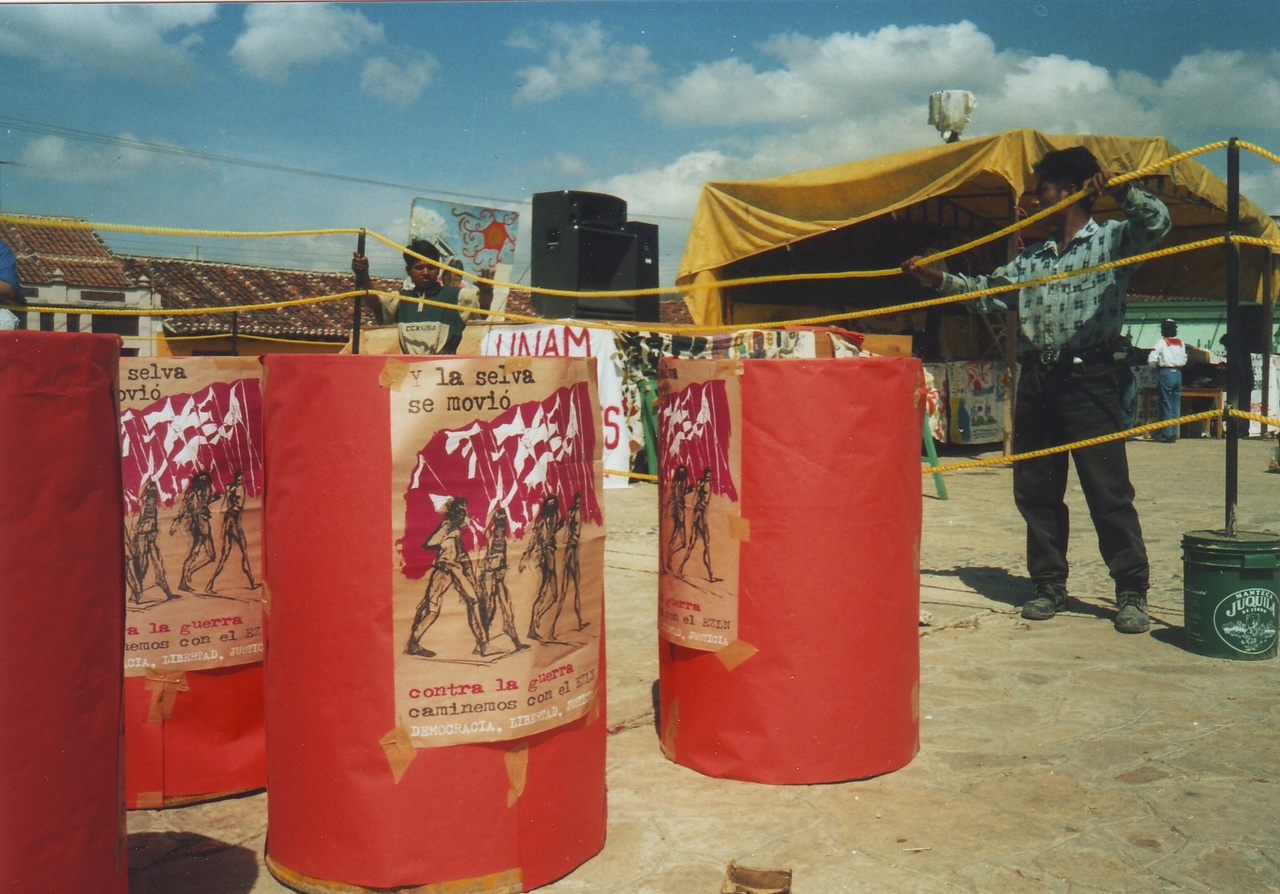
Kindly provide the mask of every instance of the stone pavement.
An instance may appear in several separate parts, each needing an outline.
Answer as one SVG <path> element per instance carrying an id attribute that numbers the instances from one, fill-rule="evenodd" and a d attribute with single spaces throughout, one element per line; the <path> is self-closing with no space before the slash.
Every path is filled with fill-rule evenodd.
<path id="1" fill-rule="evenodd" d="M 1022 524 L 1011 502 L 1008 466 L 949 473 L 948 500 L 939 500 L 926 475 L 921 600 L 932 624 L 921 627 L 921 751 L 906 768 L 877 778 L 834 785 L 778 787 L 709 778 L 664 759 L 655 734 L 657 489 L 644 483 L 606 494 L 609 684 L 608 837 L 603 852 L 563 879 L 539 890 L 559 894 L 716 894 L 730 860 L 749 867 L 791 869 L 795 893 L 960 891 L 1043 892 L 1280 892 L 1280 699 L 1280 662 L 1207 659 L 1182 648 L 1182 534 L 1224 527 L 1224 448 L 1222 441 L 1186 440 L 1173 445 L 1133 441 L 1128 449 L 1152 566 L 1152 633 L 1125 637 L 1112 630 L 1111 585 L 1097 556 L 1094 536 L 1074 478 L 1069 496 L 1076 521 L 1070 610 L 1049 622 L 1023 622 L 1014 606 L 1026 595 Z M 218 802 L 128 815 L 132 894 L 263 894 L 289 891 L 264 869 L 265 792 Z M 1239 530 L 1280 532 L 1280 474 L 1265 473 L 1275 440 L 1240 443 Z"/>

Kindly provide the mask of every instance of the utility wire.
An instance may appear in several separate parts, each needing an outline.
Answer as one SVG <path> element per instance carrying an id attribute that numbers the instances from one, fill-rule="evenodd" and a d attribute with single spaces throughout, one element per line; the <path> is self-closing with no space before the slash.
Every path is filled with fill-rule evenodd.
<path id="1" fill-rule="evenodd" d="M 0 115 L 0 127 L 31 133 L 56 136 L 68 139 L 174 156 L 303 176 L 308 176 L 373 186 L 400 189 L 417 193 L 454 197 L 501 205 L 528 205 L 529 199 L 518 200 L 442 190 L 418 185 L 404 184 L 289 166 L 214 153 L 202 152 L 173 145 L 120 137 Z M 684 221 L 690 218 L 647 214 L 643 217 Z"/>

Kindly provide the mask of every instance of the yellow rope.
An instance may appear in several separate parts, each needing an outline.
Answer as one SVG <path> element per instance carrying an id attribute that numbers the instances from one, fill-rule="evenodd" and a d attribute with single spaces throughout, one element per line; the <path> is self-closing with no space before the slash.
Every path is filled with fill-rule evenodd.
<path id="1" fill-rule="evenodd" d="M 922 473 L 929 474 L 1008 464 L 1074 450 L 1094 445 L 1127 438 L 1134 435 L 1193 422 L 1231 416 L 1249 419 L 1268 425 L 1280 428 L 1280 420 L 1230 408 L 1222 410 L 1211 410 L 1167 420 L 1150 423 L 1127 430 L 1071 443 L 1013 455 L 992 457 L 936 466 L 922 464 Z"/>

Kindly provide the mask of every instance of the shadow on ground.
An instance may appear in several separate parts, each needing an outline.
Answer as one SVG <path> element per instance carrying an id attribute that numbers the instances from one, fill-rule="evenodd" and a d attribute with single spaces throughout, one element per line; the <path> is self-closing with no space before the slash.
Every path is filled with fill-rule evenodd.
<path id="1" fill-rule="evenodd" d="M 259 872 L 255 852 L 248 848 L 230 844 L 200 834 L 181 832 L 146 832 L 130 834 L 128 838 L 129 888 L 131 894 L 179 894 L 209 891 L 209 879 L 216 878 L 220 894 L 248 894 L 255 886 Z"/>
<path id="2" fill-rule="evenodd" d="M 952 568 L 947 570 L 929 569 L 921 569 L 921 576 L 947 577 L 955 578 L 963 585 L 984 598 L 1014 606 L 1020 605 L 1030 593 L 1030 584 L 1027 578 L 1011 574 L 1007 569 L 990 566 L 966 566 Z"/>

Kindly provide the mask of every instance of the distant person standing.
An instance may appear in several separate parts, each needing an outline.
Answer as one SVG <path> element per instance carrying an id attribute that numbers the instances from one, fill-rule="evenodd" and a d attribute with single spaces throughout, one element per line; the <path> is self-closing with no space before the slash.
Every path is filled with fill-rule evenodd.
<path id="1" fill-rule="evenodd" d="M 1177 323 L 1170 318 L 1161 322 L 1161 337 L 1148 357 L 1148 365 L 1157 369 L 1157 381 L 1160 413 L 1162 422 L 1181 416 L 1182 369 L 1187 364 L 1187 352 L 1184 344 L 1177 336 Z M 1155 439 L 1167 443 L 1172 443 L 1177 440 L 1178 426 L 1166 426 Z"/>
<path id="2" fill-rule="evenodd" d="M 11 330 L 17 327 L 18 317 L 4 305 L 25 305 L 21 285 L 16 268 L 16 256 L 8 244 L 0 239 L 0 330 Z"/>

